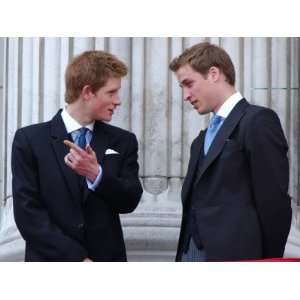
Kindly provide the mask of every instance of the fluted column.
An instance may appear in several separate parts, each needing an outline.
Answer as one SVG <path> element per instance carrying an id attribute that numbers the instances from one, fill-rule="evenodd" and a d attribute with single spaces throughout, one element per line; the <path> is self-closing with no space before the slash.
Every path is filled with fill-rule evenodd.
<path id="1" fill-rule="evenodd" d="M 4 188 L 5 184 L 4 185 L 5 177 L 5 169 L 6 153 L 5 142 L 4 144 L 6 133 L 6 127 L 5 116 L 4 112 L 6 111 L 6 104 L 4 100 L 3 101 L 4 91 L 4 73 L 5 68 L 4 67 L 6 59 L 5 52 L 6 42 L 5 44 L 5 39 L 1 38 L 0 39 L 0 112 L 2 112 L 0 115 L 0 227 L 1 225 L 1 208 L 3 204 L 4 196 L 6 193 Z M 2 69 L 1 71 L 1 67 L 2 65 Z"/>
<path id="2" fill-rule="evenodd" d="M 109 51 L 125 61 L 129 67 L 129 74 L 122 82 L 121 96 L 122 104 L 114 114 L 112 124 L 132 131 L 136 134 L 139 144 L 139 152 L 140 176 L 144 189 L 142 201 L 134 213 L 121 216 L 129 259 L 134 260 L 173 260 L 178 237 L 181 215 L 181 204 L 180 195 L 182 182 L 186 172 L 190 153 L 190 145 L 201 129 L 206 127 L 209 116 L 200 116 L 188 103 L 184 103 L 181 90 L 173 73 L 168 70 L 170 60 L 192 45 L 201 41 L 209 41 L 224 47 L 231 56 L 236 68 L 237 77 L 236 84 L 237 88 L 251 103 L 270 107 L 278 113 L 289 143 L 290 175 L 290 193 L 293 198 L 295 229 L 300 228 L 299 165 L 299 38 L 194 38 L 92 38 L 2 38 L 0 54 L 3 64 L 1 81 L 3 85 L 1 97 L 0 124 L 0 199 L 8 198 L 6 206 L 1 208 L 2 217 L 2 227 L 13 226 L 11 207 L 11 175 L 10 164 L 12 139 L 17 128 L 27 125 L 48 120 L 64 105 L 64 73 L 66 65 L 73 56 L 86 50 L 96 49 Z"/>

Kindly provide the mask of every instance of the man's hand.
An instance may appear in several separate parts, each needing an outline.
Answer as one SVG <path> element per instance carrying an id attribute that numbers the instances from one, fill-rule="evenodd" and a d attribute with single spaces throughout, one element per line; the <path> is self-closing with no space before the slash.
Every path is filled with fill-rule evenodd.
<path id="1" fill-rule="evenodd" d="M 92 182 L 94 182 L 99 172 L 99 164 L 98 164 L 95 152 L 92 149 L 89 144 L 86 146 L 85 150 L 81 149 L 80 147 L 73 143 L 67 140 L 64 140 L 64 144 L 70 148 L 69 152 L 64 158 L 65 163 L 73 170 L 79 175 L 83 176 L 87 178 Z"/>

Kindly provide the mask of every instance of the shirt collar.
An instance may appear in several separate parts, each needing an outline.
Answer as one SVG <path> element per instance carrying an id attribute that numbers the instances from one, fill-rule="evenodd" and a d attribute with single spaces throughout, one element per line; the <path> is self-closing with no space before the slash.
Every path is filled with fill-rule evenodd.
<path id="1" fill-rule="evenodd" d="M 224 118 L 224 119 L 227 118 L 230 113 L 238 102 L 243 99 L 243 96 L 238 92 L 235 93 L 225 100 L 225 101 L 221 106 L 217 112 L 216 114 Z"/>
<path id="2" fill-rule="evenodd" d="M 61 114 L 62 119 L 65 125 L 68 134 L 75 131 L 83 127 L 83 126 L 79 124 L 67 111 L 65 108 L 64 108 Z M 93 131 L 94 125 L 95 122 L 91 122 L 93 123 L 88 124 L 85 126 L 84 127 L 88 128 L 91 131 Z"/>

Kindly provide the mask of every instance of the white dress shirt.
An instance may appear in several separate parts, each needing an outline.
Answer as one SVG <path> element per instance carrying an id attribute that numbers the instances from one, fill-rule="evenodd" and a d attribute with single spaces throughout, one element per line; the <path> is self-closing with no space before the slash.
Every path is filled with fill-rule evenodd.
<path id="1" fill-rule="evenodd" d="M 79 129 L 83 127 L 82 126 L 68 113 L 66 109 L 63 109 L 61 116 L 67 131 L 67 133 L 72 135 L 72 138 L 76 145 L 79 138 Z M 86 179 L 87 185 L 89 189 L 95 191 L 96 188 L 99 184 L 102 178 L 102 168 L 99 164 L 99 172 L 94 182 L 91 182 L 87 177 Z M 86 134 L 86 144 L 90 144 L 92 138 L 92 134 L 94 127 L 94 122 L 91 123 L 86 125 L 85 127 L 89 129 Z"/>
<path id="2" fill-rule="evenodd" d="M 216 113 L 218 115 L 226 119 L 230 113 L 239 101 L 243 99 L 243 96 L 238 92 L 236 92 L 227 99 L 225 101 Z"/>

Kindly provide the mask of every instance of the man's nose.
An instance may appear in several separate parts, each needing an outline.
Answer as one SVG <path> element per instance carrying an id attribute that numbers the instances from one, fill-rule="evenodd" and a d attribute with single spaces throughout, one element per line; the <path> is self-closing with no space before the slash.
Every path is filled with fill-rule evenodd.
<path id="1" fill-rule="evenodd" d="M 117 106 L 119 106 L 121 103 L 120 96 L 118 95 L 116 95 L 114 99 L 114 100 L 113 104 Z"/>
<path id="2" fill-rule="evenodd" d="M 184 90 L 183 92 L 183 96 L 185 101 L 190 101 L 191 99 L 191 95 L 189 91 L 188 90 Z"/>

